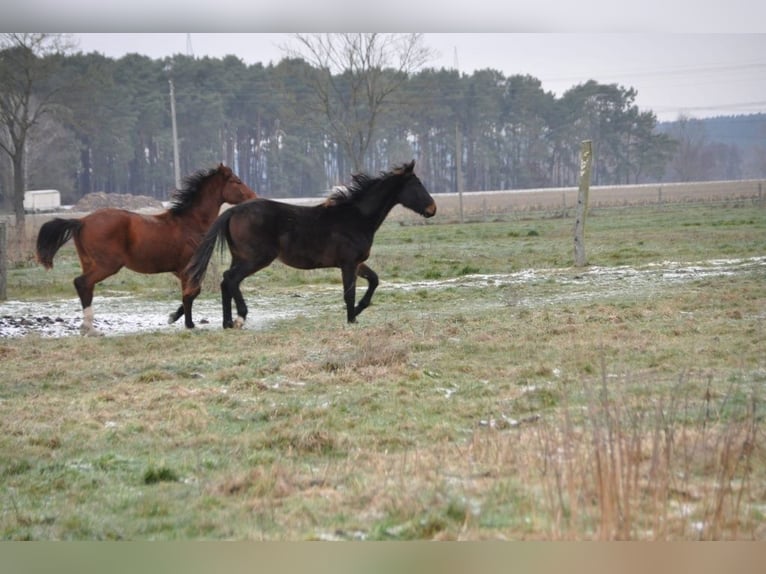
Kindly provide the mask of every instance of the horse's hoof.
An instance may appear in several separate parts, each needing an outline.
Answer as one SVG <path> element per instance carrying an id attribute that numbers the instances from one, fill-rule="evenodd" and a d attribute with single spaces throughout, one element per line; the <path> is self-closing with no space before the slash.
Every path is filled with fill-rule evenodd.
<path id="1" fill-rule="evenodd" d="M 233 324 L 233 328 L 238 329 L 242 329 L 245 323 L 245 319 L 240 316 L 239 316 L 234 320 Z"/>
<path id="2" fill-rule="evenodd" d="M 80 332 L 82 336 L 99 337 L 104 336 L 104 334 L 92 327 L 80 326 Z"/>

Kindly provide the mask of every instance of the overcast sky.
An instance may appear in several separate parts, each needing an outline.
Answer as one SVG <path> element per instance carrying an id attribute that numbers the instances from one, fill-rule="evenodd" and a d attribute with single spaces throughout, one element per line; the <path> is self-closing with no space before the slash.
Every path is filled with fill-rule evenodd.
<path id="1" fill-rule="evenodd" d="M 497 69 L 507 76 L 514 74 L 529 74 L 541 80 L 544 89 L 560 95 L 568 89 L 589 79 L 636 88 L 638 92 L 636 102 L 640 109 L 654 111 L 660 120 L 675 120 L 681 113 L 694 117 L 703 117 L 766 111 L 766 34 L 588 33 L 425 33 L 423 42 L 437 54 L 429 65 L 450 68 L 457 66 L 464 74 L 485 68 Z M 154 33 L 93 33 L 75 35 L 82 52 L 96 51 L 115 58 L 134 51 L 157 59 L 179 54 L 218 57 L 233 54 L 248 64 L 278 62 L 285 54 L 283 47 L 293 41 L 289 33 Z"/>
<path id="2" fill-rule="evenodd" d="M 268 3 L 255 0 L 137 0 L 110 4 L 101 0 L 23 0 L 11 10 L 2 9 L 1 31 L 56 31 L 73 33 L 82 52 L 96 51 L 115 58 L 134 51 L 155 58 L 190 53 L 197 57 L 235 55 L 248 64 L 277 62 L 285 55 L 281 47 L 290 42 L 291 31 L 393 31 L 424 32 L 424 43 L 438 54 L 431 66 L 453 68 L 456 64 L 463 73 L 490 67 L 507 75 L 528 74 L 541 80 L 544 89 L 558 94 L 589 79 L 636 88 L 638 108 L 654 111 L 660 120 L 675 120 L 681 112 L 695 118 L 766 111 L 766 1 L 732 0 L 716 3 L 693 0 L 644 0 L 630 3 L 617 0 L 503 0 L 473 0 L 457 3 L 434 0 L 393 0 L 371 3 L 360 0 L 283 0 Z"/>

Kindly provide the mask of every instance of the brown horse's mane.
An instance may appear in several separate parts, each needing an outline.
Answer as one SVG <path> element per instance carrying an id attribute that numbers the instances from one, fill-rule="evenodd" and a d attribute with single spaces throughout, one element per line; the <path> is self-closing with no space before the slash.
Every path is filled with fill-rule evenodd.
<path id="1" fill-rule="evenodd" d="M 364 173 L 351 174 L 351 184 L 344 186 L 336 186 L 323 204 L 326 207 L 335 206 L 353 203 L 357 201 L 371 188 L 377 183 L 389 177 L 403 173 L 404 167 L 397 167 L 388 172 L 381 172 L 376 178 Z"/>
<path id="2" fill-rule="evenodd" d="M 180 215 L 192 206 L 195 199 L 202 189 L 204 182 L 218 172 L 218 168 L 212 168 L 208 170 L 201 169 L 194 173 L 189 175 L 184 178 L 182 188 L 173 192 L 172 203 L 169 210 L 176 215 Z"/>

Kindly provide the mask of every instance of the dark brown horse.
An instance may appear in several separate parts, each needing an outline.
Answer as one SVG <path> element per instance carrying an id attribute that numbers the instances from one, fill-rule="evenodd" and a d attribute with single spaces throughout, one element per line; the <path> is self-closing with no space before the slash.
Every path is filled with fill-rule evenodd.
<path id="1" fill-rule="evenodd" d="M 53 266 L 53 258 L 61 246 L 73 236 L 83 272 L 73 281 L 83 308 L 82 333 L 87 335 L 98 334 L 93 327 L 93 312 L 92 305 L 94 286 L 124 267 L 143 274 L 170 272 L 180 279 L 182 288 L 182 305 L 169 316 L 171 324 L 184 314 L 186 327 L 193 328 L 192 304 L 200 290 L 199 286 L 191 288 L 184 270 L 204 234 L 216 218 L 223 203 L 236 204 L 256 197 L 255 193 L 228 168 L 221 163 L 217 168 L 199 171 L 185 178 L 183 189 L 176 191 L 171 209 L 155 215 L 146 215 L 115 208 L 103 208 L 78 219 L 55 218 L 42 226 L 37 237 L 37 259 L 47 270 Z"/>
<path id="2" fill-rule="evenodd" d="M 378 284 L 378 275 L 364 263 L 369 255 L 375 233 L 393 206 L 400 204 L 426 217 L 436 214 L 436 204 L 415 173 L 413 162 L 374 178 L 361 174 L 352 176 L 352 184 L 335 192 L 323 204 L 311 207 L 290 205 L 282 202 L 259 199 L 234 207 L 220 216 L 207 232 L 187 269 L 189 280 L 187 287 L 190 293 L 198 290 L 216 243 L 225 238 L 232 256 L 231 266 L 224 272 L 221 284 L 224 328 L 242 327 L 247 315 L 247 307 L 239 287 L 242 280 L 278 259 L 290 266 L 302 269 L 338 267 L 341 271 L 348 323 L 354 323 L 358 315 L 367 307 Z M 356 276 L 368 280 L 368 290 L 355 306 Z M 238 316 L 236 322 L 232 320 L 232 297 L 236 304 Z"/>

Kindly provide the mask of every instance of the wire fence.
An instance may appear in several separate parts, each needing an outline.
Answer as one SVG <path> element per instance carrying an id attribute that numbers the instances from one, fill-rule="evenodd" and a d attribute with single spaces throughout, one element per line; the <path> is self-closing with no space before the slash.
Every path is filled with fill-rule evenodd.
<path id="1" fill-rule="evenodd" d="M 660 207 L 677 204 L 698 203 L 723 203 L 738 202 L 760 207 L 766 206 L 766 180 L 740 180 L 690 183 L 608 186 L 591 186 L 589 193 L 589 210 L 621 207 L 656 206 Z M 462 208 L 464 221 L 486 221 L 511 217 L 536 212 L 545 212 L 557 216 L 569 217 L 573 216 L 577 201 L 578 187 L 500 191 L 463 192 Z M 439 220 L 459 221 L 460 217 L 460 198 L 458 193 L 437 193 L 433 195 L 437 203 Z M 419 217 L 398 206 L 390 217 L 395 220 L 416 222 Z"/>

